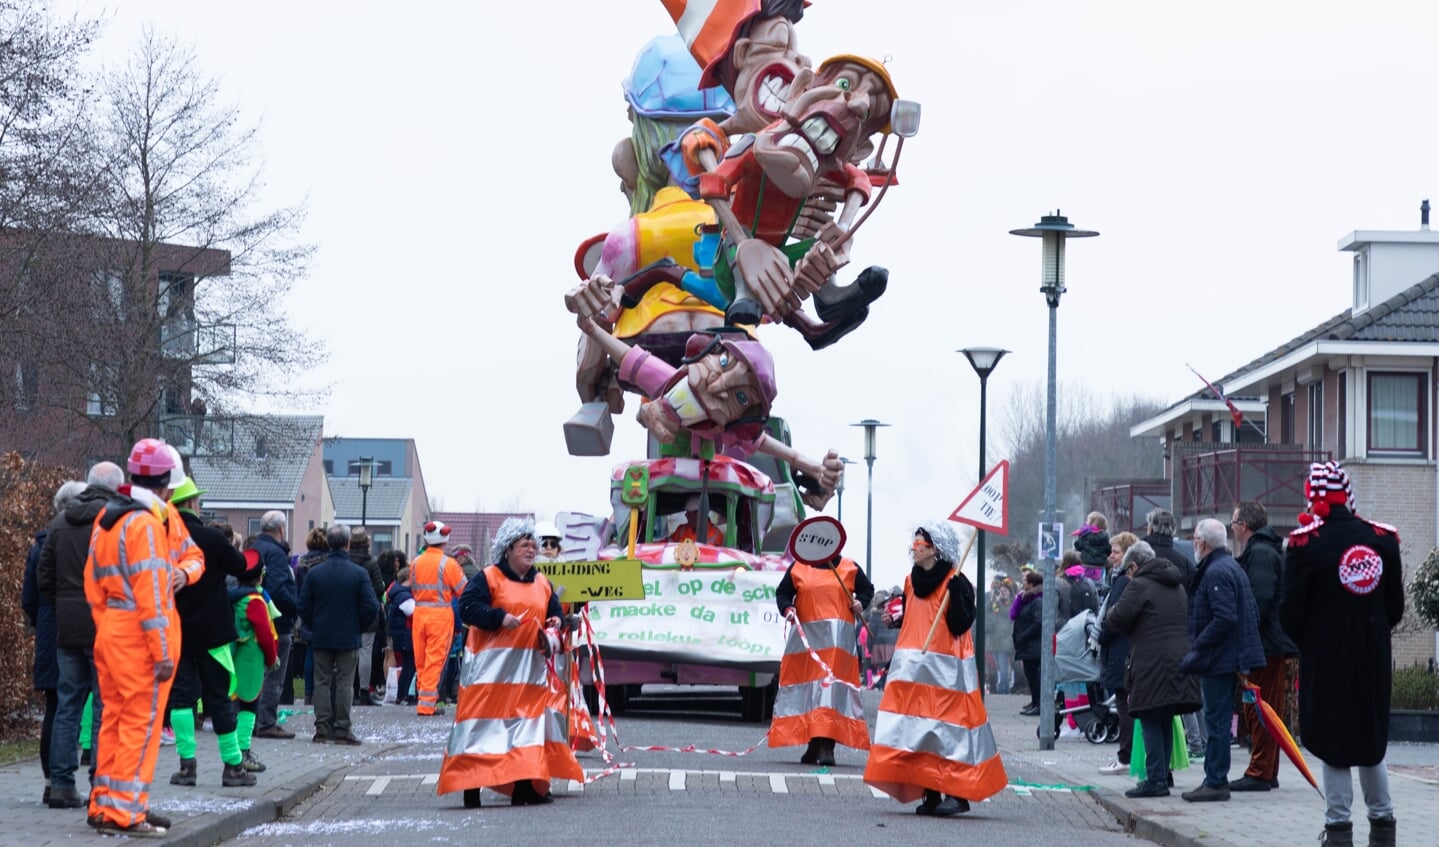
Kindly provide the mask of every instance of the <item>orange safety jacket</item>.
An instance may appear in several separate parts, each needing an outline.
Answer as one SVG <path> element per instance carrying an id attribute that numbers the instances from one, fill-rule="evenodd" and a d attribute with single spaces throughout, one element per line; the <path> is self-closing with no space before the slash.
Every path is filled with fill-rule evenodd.
<path id="1" fill-rule="evenodd" d="M 438 794 L 488 786 L 508 795 L 517 780 L 530 780 L 539 794 L 549 793 L 549 780 L 556 777 L 583 781 L 585 775 L 566 742 L 566 717 L 556 706 L 540 641 L 553 588 L 543 574 L 536 574 L 533 583 L 513 581 L 492 564 L 482 572 L 491 592 L 491 606 L 523 619 L 516 629 L 491 631 L 469 627 L 460 676 L 459 700 L 437 787 Z"/>
<path id="2" fill-rule="evenodd" d="M 836 569 L 797 564 L 789 571 L 796 593 L 794 610 L 809 644 L 833 672 L 836 681 L 826 682 L 826 673 L 810 655 L 796 628 L 790 631 L 783 656 L 768 746 L 776 747 L 806 744 L 813 738 L 830 738 L 850 748 L 869 749 L 870 743 L 859 691 L 859 662 L 856 654 L 857 628 L 851 602 L 859 569 L 852 560 L 842 558 Z"/>
<path id="3" fill-rule="evenodd" d="M 417 557 L 410 566 L 411 578 L 411 591 L 417 608 L 450 608 L 463 589 L 464 578 L 463 569 L 456 560 L 445 555 L 440 547 L 429 547 Z"/>
<path id="4" fill-rule="evenodd" d="M 95 619 L 109 633 L 129 631 L 143 633 L 152 662 L 174 661 L 179 653 L 180 633 L 172 586 L 172 570 L 184 570 L 191 585 L 204 573 L 203 554 L 191 539 L 178 513 L 168 504 L 138 492 L 139 498 L 108 502 L 97 517 L 93 527 L 84 577 L 85 593 Z"/>
<path id="5" fill-rule="evenodd" d="M 941 620 L 926 651 L 924 642 L 941 610 L 943 588 L 924 598 L 917 597 L 907 576 L 904 588 L 904 616 L 877 718 L 874 741 L 864 775 L 864 782 L 906 804 L 920 798 L 926 788 L 977 802 L 1004 789 L 1008 780 L 985 711 L 970 631 L 954 638 Z M 943 581 L 946 585 L 954 573 L 952 569 Z"/>

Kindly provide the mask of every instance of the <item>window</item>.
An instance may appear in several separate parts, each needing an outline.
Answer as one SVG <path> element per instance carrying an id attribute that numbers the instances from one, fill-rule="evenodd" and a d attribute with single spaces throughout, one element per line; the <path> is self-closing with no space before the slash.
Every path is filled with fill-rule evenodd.
<path id="1" fill-rule="evenodd" d="M 378 460 L 375 464 L 374 472 L 376 476 L 392 476 L 392 462 L 389 460 Z"/>
<path id="2" fill-rule="evenodd" d="M 261 435 L 255 437 L 254 446 L 254 457 L 257 459 L 264 459 L 268 457 L 268 448 L 266 436 Z"/>
<path id="3" fill-rule="evenodd" d="M 98 321 L 123 321 L 125 317 L 125 279 L 119 268 L 95 272 L 92 278 L 94 297 L 94 316 Z"/>
<path id="4" fill-rule="evenodd" d="M 194 278 L 191 274 L 175 272 L 161 272 L 158 278 L 157 310 L 160 318 L 186 317 L 193 318 L 193 291 Z"/>
<path id="5" fill-rule="evenodd" d="M 1295 415 L 1294 396 L 1292 392 L 1281 396 L 1280 405 L 1280 443 L 1287 444 L 1295 444 Z"/>
<path id="6" fill-rule="evenodd" d="M 1324 444 L 1324 395 L 1322 382 L 1314 382 L 1307 387 L 1308 397 L 1308 446 L 1314 449 L 1321 449 Z"/>
<path id="7" fill-rule="evenodd" d="M 1347 460 L 1349 454 L 1349 447 L 1347 443 L 1347 394 L 1348 372 L 1341 372 L 1338 382 L 1338 392 L 1336 418 L 1338 426 L 1336 455 Z"/>
<path id="8" fill-rule="evenodd" d="M 118 372 L 114 365 L 92 362 L 90 366 L 89 381 L 89 390 L 86 403 L 86 414 L 92 417 L 114 417 L 118 412 Z"/>
<path id="9" fill-rule="evenodd" d="M 261 521 L 261 517 L 250 517 L 247 522 L 247 536 L 254 536 L 260 534 Z"/>
<path id="10" fill-rule="evenodd" d="M 17 362 L 15 366 L 14 377 L 15 394 L 14 407 L 17 411 L 33 411 L 38 397 L 38 368 L 33 362 Z"/>
<path id="11" fill-rule="evenodd" d="M 327 476 L 334 476 L 334 471 L 333 460 L 326 459 L 322 461 L 324 472 Z"/>
<path id="12" fill-rule="evenodd" d="M 372 537 L 372 552 L 376 555 L 393 549 L 394 541 L 393 533 L 388 531 L 375 531 Z"/>
<path id="13" fill-rule="evenodd" d="M 1368 432 L 1368 451 L 1375 454 L 1424 455 L 1424 390 L 1423 373 L 1369 372 L 1368 377 L 1368 406 L 1367 410 Z"/>

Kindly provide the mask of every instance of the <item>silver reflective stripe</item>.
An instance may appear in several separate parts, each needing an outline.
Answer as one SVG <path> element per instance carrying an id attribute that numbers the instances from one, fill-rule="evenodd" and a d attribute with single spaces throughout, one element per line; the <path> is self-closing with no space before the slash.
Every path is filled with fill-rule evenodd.
<path id="1" fill-rule="evenodd" d="M 141 622 L 141 631 L 148 631 L 164 629 L 168 627 L 168 619 L 165 617 L 156 617 L 146 619 Z"/>
<path id="2" fill-rule="evenodd" d="M 169 598 L 170 584 L 170 574 L 167 569 L 164 581 L 157 575 L 151 580 L 153 592 L 153 607 L 158 613 L 165 608 L 165 600 Z M 155 527 L 153 523 L 146 528 L 146 535 L 149 546 L 149 557 L 152 561 L 157 558 L 157 548 L 155 536 Z M 158 628 L 160 656 L 168 658 L 170 654 L 167 633 L 165 628 Z"/>
<path id="3" fill-rule="evenodd" d="M 107 566 L 98 566 L 93 570 L 97 579 L 114 576 L 130 577 L 137 573 L 154 570 L 168 570 L 172 567 L 169 561 L 162 559 L 149 559 L 133 563 Z"/>
<path id="4" fill-rule="evenodd" d="M 546 685 L 545 665 L 537 650 L 525 648 L 487 648 L 476 653 L 466 650 L 462 663 L 459 684 L 463 687 L 479 684 L 505 683 L 533 685 Z"/>
<path id="5" fill-rule="evenodd" d="M 540 718 L 475 719 L 455 722 L 447 748 L 447 755 L 504 755 L 518 748 L 541 746 L 550 740 L 563 742 L 565 725 L 563 715 L 548 708 Z"/>
<path id="6" fill-rule="evenodd" d="M 976 766 L 997 755 L 997 747 L 988 722 L 974 730 L 938 720 L 880 711 L 877 717 L 873 744 L 907 751 L 931 753 L 948 760 Z"/>
<path id="7" fill-rule="evenodd" d="M 893 655 L 888 675 L 890 681 L 905 681 L 969 693 L 977 690 L 978 684 L 976 665 L 973 657 L 961 660 L 949 653 L 908 649 L 899 649 Z"/>
<path id="8" fill-rule="evenodd" d="M 111 778 L 97 773 L 94 784 L 98 787 L 104 787 L 112 791 L 120 791 L 137 794 L 142 793 L 149 790 L 151 784 L 142 782 L 130 782 Z"/>
<path id="9" fill-rule="evenodd" d="M 855 651 L 857 642 L 856 629 L 854 622 L 835 619 L 824 619 L 808 622 L 802 622 L 804 633 L 811 647 L 817 651 L 834 648 L 841 649 L 851 653 Z M 786 644 L 785 655 L 806 654 L 807 652 L 797 630 L 791 630 Z"/>
<path id="10" fill-rule="evenodd" d="M 443 608 L 449 608 L 450 604 L 443 601 L 428 601 L 416 600 L 414 604 L 418 607 Z"/>
<path id="11" fill-rule="evenodd" d="M 416 591 L 429 590 L 438 592 L 442 590 L 443 585 L 437 583 L 433 584 L 429 583 L 412 583 L 411 586 L 412 593 Z"/>
<path id="12" fill-rule="evenodd" d="M 135 611 L 137 607 L 133 600 L 128 600 L 124 598 L 111 597 L 106 599 L 106 607 L 112 609 L 117 609 L 131 611 Z"/>
<path id="13" fill-rule="evenodd" d="M 136 814 L 147 812 L 147 805 L 137 800 L 124 800 L 113 794 L 103 794 L 95 799 L 96 805 L 115 809 Z"/>
<path id="14" fill-rule="evenodd" d="M 858 689 L 839 684 L 823 685 L 818 681 L 781 686 L 777 692 L 774 708 L 774 717 L 789 717 L 802 715 L 819 708 L 830 708 L 847 717 L 863 720 L 863 709 Z"/>

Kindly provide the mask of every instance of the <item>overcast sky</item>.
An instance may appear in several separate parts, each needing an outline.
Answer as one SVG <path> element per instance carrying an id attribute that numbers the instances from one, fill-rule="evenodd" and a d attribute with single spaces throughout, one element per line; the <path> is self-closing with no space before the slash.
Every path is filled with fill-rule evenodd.
<path id="1" fill-rule="evenodd" d="M 1433 48 L 1439 9 L 1433 2 L 975 2 L 816 0 L 798 27 L 801 48 L 816 61 L 841 52 L 885 58 L 902 97 L 923 103 L 921 133 L 907 143 L 897 186 L 857 237 L 851 270 L 878 263 L 891 269 L 890 288 L 865 325 L 831 349 L 814 354 L 784 327 L 762 330 L 779 368 L 777 412 L 790 419 L 799 450 L 862 458 L 861 418 L 884 419 L 875 468 L 875 580 L 884 586 L 902 579 L 913 522 L 947 515 L 977 482 L 978 380 L 956 348 L 991 345 L 1013 350 L 990 380 L 991 425 L 1011 390 L 1046 379 L 1047 329 L 1038 240 L 1007 235 L 1055 208 L 1102 237 L 1071 243 L 1059 329 L 1059 381 L 1103 395 L 1136 393 L 1171 403 L 1201 386 L 1185 363 L 1214 379 L 1348 307 L 1351 265 L 1335 243 L 1354 229 L 1417 229 L 1419 201 L 1439 191 Z M 110 0 L 77 6 L 110 18 L 100 55 L 123 56 L 146 20 L 192 44 L 244 115 L 260 123 L 269 190 L 276 205 L 309 198 L 305 236 L 320 246 L 311 276 L 282 307 L 329 347 L 330 364 L 312 378 L 334 389 L 323 411 L 327 435 L 415 438 L 429 492 L 447 509 L 607 510 L 608 468 L 644 452 L 631 402 L 607 459 L 568 457 L 560 425 L 577 407 L 572 364 L 577 332 L 562 303 L 578 241 L 617 225 L 628 213 L 609 165 L 610 147 L 629 132 L 620 85 L 641 45 L 674 26 L 658 0 L 551 0 L 547 3 L 254 1 L 241 6 L 164 0 Z M 857 467 L 844 499 L 851 556 L 864 558 L 864 465 Z M 1032 540 L 1034 519 L 1015 515 L 1012 530 Z"/>

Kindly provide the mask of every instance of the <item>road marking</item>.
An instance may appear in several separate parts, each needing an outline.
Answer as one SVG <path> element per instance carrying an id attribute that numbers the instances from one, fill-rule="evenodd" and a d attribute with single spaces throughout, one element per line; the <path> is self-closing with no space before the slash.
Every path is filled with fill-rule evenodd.
<path id="1" fill-rule="evenodd" d="M 818 779 L 819 785 L 823 786 L 832 787 L 836 785 L 834 774 L 819 774 Z"/>
<path id="2" fill-rule="evenodd" d="M 787 794 L 789 793 L 784 774 L 774 773 L 769 775 L 770 788 L 773 793 L 780 794 Z"/>
<path id="3" fill-rule="evenodd" d="M 379 777 L 373 781 L 369 788 L 365 792 L 367 796 L 378 796 L 387 788 L 391 780 L 391 777 Z"/>
<path id="4" fill-rule="evenodd" d="M 870 786 L 870 790 L 873 796 L 878 799 L 885 799 L 890 796 L 877 788 Z"/>
<path id="5" fill-rule="evenodd" d="M 669 775 L 669 782 L 668 786 L 670 791 L 681 791 L 685 790 L 686 782 L 686 772 L 681 770 L 672 770 Z"/>

